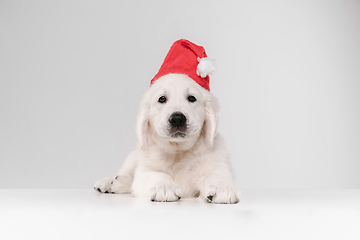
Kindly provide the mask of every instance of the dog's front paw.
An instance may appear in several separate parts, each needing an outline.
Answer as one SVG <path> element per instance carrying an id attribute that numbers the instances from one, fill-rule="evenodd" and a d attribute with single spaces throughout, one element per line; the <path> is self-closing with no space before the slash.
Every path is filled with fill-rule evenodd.
<path id="1" fill-rule="evenodd" d="M 111 183 L 111 192 L 114 193 L 118 194 L 131 193 L 131 188 L 133 180 L 133 177 L 129 176 L 121 175 L 117 175 L 113 180 Z"/>
<path id="2" fill-rule="evenodd" d="M 209 202 L 209 203 L 228 204 L 235 204 L 239 202 L 240 200 L 240 191 L 236 188 L 234 186 L 224 185 L 221 184 L 216 186 L 215 185 L 211 185 L 205 189 L 205 200 Z"/>
<path id="3" fill-rule="evenodd" d="M 131 186 L 133 181 L 133 177 L 129 176 L 118 175 L 114 178 L 109 177 L 97 181 L 94 185 L 94 189 L 102 193 L 113 193 L 120 194 L 127 193 L 131 193 Z"/>
<path id="4" fill-rule="evenodd" d="M 102 193 L 112 193 L 111 190 L 111 188 L 112 182 L 114 178 L 109 177 L 107 178 L 106 178 L 96 181 L 94 185 L 94 189 Z"/>
<path id="5" fill-rule="evenodd" d="M 168 202 L 179 201 L 181 198 L 182 194 L 180 186 L 175 182 L 160 182 L 162 183 L 155 184 L 150 190 L 150 197 L 151 201 L 160 202 Z"/>

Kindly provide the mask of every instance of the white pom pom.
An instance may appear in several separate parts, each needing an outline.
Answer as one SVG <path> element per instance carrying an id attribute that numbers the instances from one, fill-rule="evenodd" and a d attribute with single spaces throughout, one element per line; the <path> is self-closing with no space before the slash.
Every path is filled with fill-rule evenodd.
<path id="1" fill-rule="evenodd" d="M 215 60 L 208 58 L 199 58 L 198 56 L 197 61 L 198 59 L 199 63 L 197 67 L 197 75 L 201 77 L 202 78 L 204 78 L 209 75 L 214 73 L 215 69 Z"/>

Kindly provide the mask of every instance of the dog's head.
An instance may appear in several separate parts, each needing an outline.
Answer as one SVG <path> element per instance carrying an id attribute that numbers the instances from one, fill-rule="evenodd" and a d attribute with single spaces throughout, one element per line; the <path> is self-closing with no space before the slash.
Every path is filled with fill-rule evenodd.
<path id="1" fill-rule="evenodd" d="M 137 134 L 141 149 L 145 150 L 148 146 L 151 137 L 159 138 L 170 143 L 176 143 L 193 142 L 201 136 L 204 136 L 205 143 L 208 148 L 212 148 L 213 143 L 217 130 L 217 121 L 218 103 L 216 98 L 208 91 L 203 88 L 186 75 L 180 74 L 168 74 L 158 79 L 143 96 L 137 118 Z M 154 133 L 157 136 L 149 136 Z"/>

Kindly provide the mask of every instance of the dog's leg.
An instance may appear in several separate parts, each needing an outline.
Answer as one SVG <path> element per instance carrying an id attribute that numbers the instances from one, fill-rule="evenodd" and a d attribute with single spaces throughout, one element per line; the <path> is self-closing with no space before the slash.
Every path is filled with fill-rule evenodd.
<path id="1" fill-rule="evenodd" d="M 202 183 L 200 189 L 203 189 L 203 191 L 200 191 L 200 196 L 208 202 L 211 203 L 219 203 L 232 204 L 240 202 L 240 191 L 234 186 L 231 172 L 227 168 L 226 166 L 216 166 L 218 167 L 206 175 Z"/>
<path id="2" fill-rule="evenodd" d="M 200 191 L 200 197 L 211 203 L 225 203 L 232 204 L 240 202 L 240 191 L 234 186 L 234 182 L 233 175 L 231 170 L 227 152 L 225 144 L 220 142 L 223 139 L 215 139 L 217 145 L 212 152 L 207 154 L 203 156 L 204 161 L 198 170 L 200 175 L 202 176 L 197 183 L 197 187 Z"/>
<path id="3" fill-rule="evenodd" d="M 137 170 L 132 188 L 134 195 L 138 197 L 144 197 L 156 202 L 168 202 L 177 201 L 181 199 L 182 194 L 180 186 L 171 178 L 171 176 L 163 172 L 151 171 L 152 170 L 137 169 Z"/>
<path id="4" fill-rule="evenodd" d="M 110 177 L 99 180 L 94 184 L 94 189 L 100 192 L 105 193 L 119 193 L 117 194 L 126 193 L 131 193 L 131 187 L 133 182 L 135 169 L 137 164 L 137 151 L 133 151 L 128 155 L 119 171 L 117 175 L 113 178 Z"/>

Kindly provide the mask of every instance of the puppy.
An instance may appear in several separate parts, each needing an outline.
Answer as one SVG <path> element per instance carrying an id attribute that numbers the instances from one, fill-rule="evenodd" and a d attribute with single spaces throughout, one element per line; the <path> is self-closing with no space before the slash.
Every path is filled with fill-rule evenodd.
<path id="1" fill-rule="evenodd" d="M 105 178 L 96 182 L 93 188 L 103 193 L 131 193 L 138 197 L 144 197 L 152 201 L 163 202 L 179 201 L 183 197 L 199 197 L 211 203 L 238 203 L 240 198 L 240 191 L 233 185 L 233 178 L 228 159 L 228 154 L 224 140 L 217 131 L 219 106 L 217 98 L 208 90 L 186 74 L 178 73 L 168 73 L 156 79 L 142 97 L 137 117 L 136 130 L 139 143 L 137 149 L 129 154 L 115 178 Z"/>

